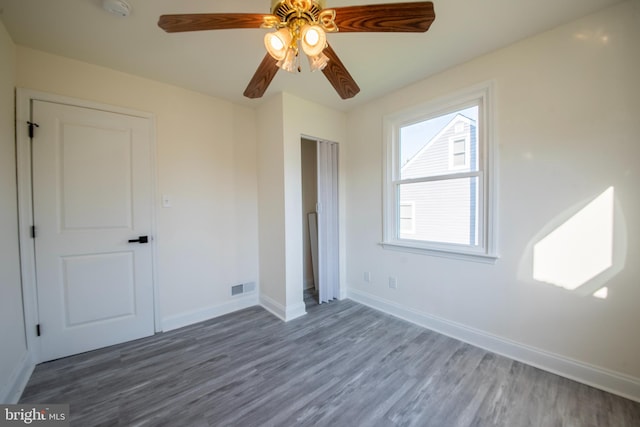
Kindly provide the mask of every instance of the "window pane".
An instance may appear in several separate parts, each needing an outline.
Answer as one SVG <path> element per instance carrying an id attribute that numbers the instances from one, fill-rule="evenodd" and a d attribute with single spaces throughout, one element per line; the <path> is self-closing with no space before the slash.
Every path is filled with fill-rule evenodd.
<path id="1" fill-rule="evenodd" d="M 453 159 L 453 166 L 460 167 L 464 166 L 465 164 L 466 159 L 465 158 L 465 153 L 462 153 L 458 154 L 454 154 Z"/>
<path id="2" fill-rule="evenodd" d="M 479 177 L 464 178 L 399 185 L 399 201 L 400 205 L 413 203 L 415 207 L 415 215 L 412 233 L 403 232 L 404 227 L 399 227 L 399 238 L 406 239 L 477 246 L 478 240 L 479 220 L 478 216 L 479 200 Z"/>
<path id="3" fill-rule="evenodd" d="M 399 143 L 400 159 L 400 179 L 406 179 L 436 176 L 455 172 L 478 171 L 477 126 L 479 106 L 468 108 L 457 110 L 447 114 L 400 128 L 400 139 Z M 462 153 L 469 155 L 468 159 L 463 158 L 463 164 L 455 164 L 456 160 L 449 156 Z M 467 153 L 464 140 L 469 140 L 469 153 Z M 456 167 L 454 171 L 450 168 L 454 165 L 458 166 L 463 165 L 467 168 Z M 455 141 L 451 151 L 450 146 L 451 141 Z"/>
<path id="4" fill-rule="evenodd" d="M 466 139 L 461 139 L 463 140 L 455 140 L 453 144 L 453 153 L 456 154 L 460 154 L 465 152 L 465 145 Z"/>
<path id="5" fill-rule="evenodd" d="M 413 203 L 406 203 L 400 204 L 399 215 L 399 227 L 401 233 L 412 234 L 414 233 L 414 225 L 415 223 L 414 218 Z"/>
<path id="6" fill-rule="evenodd" d="M 400 207 L 400 218 L 403 219 L 409 219 L 413 218 L 413 212 L 412 205 L 410 204 L 401 204 Z"/>
<path id="7" fill-rule="evenodd" d="M 412 234 L 414 229 L 413 226 L 413 220 L 411 219 L 401 219 L 400 222 L 400 229 L 401 233 Z"/>

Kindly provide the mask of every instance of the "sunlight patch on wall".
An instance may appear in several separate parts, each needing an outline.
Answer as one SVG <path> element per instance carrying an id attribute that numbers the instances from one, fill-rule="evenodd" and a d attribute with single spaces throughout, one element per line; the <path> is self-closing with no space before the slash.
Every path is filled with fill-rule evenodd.
<path id="1" fill-rule="evenodd" d="M 596 298 L 602 299 L 606 299 L 608 295 L 608 288 L 606 287 L 604 287 L 593 293 L 593 296 Z"/>
<path id="2" fill-rule="evenodd" d="M 614 199 L 614 188 L 610 187 L 586 206 L 533 246 L 533 278 L 538 281 L 555 285 L 570 290 L 574 290 L 608 269 L 613 265 Z"/>
<path id="3" fill-rule="evenodd" d="M 605 45 L 609 43 L 610 39 L 610 35 L 605 31 L 601 29 L 595 31 L 585 31 L 579 32 L 574 34 L 575 39 L 584 42 L 590 42 L 596 44 Z"/>

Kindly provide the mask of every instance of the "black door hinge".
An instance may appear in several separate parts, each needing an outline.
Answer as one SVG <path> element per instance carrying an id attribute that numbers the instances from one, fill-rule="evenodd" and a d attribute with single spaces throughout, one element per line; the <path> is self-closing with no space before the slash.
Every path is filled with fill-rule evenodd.
<path id="1" fill-rule="evenodd" d="M 41 336 L 41 329 L 40 324 L 37 324 L 36 327 L 36 334 L 38 337 Z"/>
<path id="2" fill-rule="evenodd" d="M 39 127 L 40 126 L 36 123 L 28 121 L 27 123 L 28 125 L 28 130 L 29 138 L 33 138 L 34 136 L 34 129 L 35 127 Z"/>
<path id="3" fill-rule="evenodd" d="M 36 228 L 35 226 L 31 226 L 31 238 L 35 238 L 36 236 Z"/>

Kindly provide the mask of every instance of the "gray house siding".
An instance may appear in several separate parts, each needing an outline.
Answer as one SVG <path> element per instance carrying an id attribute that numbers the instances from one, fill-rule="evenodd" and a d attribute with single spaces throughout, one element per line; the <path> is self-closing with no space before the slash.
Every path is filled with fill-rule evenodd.
<path id="1" fill-rule="evenodd" d="M 476 245 L 478 241 L 477 213 L 478 179 L 474 177 L 461 178 L 405 184 L 401 185 L 399 193 L 400 207 L 400 225 L 399 236 L 403 239 L 419 240 L 469 245 Z M 474 121 L 461 115 L 457 115 L 413 157 L 401 169 L 401 179 L 407 179 L 436 176 L 477 170 L 478 155 L 476 135 L 476 126 Z M 463 161 L 460 153 L 461 141 L 464 141 Z"/>

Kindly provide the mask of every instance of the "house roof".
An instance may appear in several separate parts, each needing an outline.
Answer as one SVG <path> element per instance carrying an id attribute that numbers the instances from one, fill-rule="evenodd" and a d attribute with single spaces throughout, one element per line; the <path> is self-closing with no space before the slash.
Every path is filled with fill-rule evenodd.
<path id="1" fill-rule="evenodd" d="M 438 140 L 453 126 L 459 121 L 463 121 L 471 125 L 475 125 L 476 121 L 462 114 L 458 113 L 444 126 L 430 139 L 425 143 L 423 147 L 418 150 L 404 165 L 402 165 L 401 169 L 407 168 L 428 149 L 431 144 Z"/>

